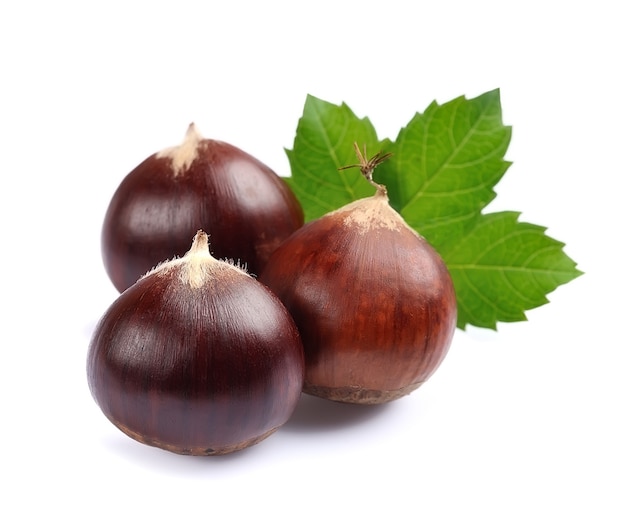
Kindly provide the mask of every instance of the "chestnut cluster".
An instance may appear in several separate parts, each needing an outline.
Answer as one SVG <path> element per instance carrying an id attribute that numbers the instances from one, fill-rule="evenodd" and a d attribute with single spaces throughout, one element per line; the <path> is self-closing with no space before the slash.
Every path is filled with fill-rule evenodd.
<path id="1" fill-rule="evenodd" d="M 93 396 L 107 418 L 127 435 L 141 442 L 181 454 L 216 455 L 233 452 L 258 443 L 289 421 L 302 392 L 339 402 L 377 405 L 402 397 L 419 387 L 433 374 L 448 352 L 456 325 L 456 300 L 452 281 L 442 258 L 390 205 L 385 187 L 373 182 L 373 169 L 386 158 L 379 155 L 369 160 L 357 149 L 360 171 L 375 188 L 375 195 L 353 202 L 305 225 L 301 206 L 284 181 L 261 162 L 230 144 L 202 138 L 192 123 L 183 144 L 150 156 L 124 179 L 114 195 L 104 221 L 102 247 L 106 270 L 121 294 L 102 317 L 90 342 L 87 363 L 88 382 Z"/>

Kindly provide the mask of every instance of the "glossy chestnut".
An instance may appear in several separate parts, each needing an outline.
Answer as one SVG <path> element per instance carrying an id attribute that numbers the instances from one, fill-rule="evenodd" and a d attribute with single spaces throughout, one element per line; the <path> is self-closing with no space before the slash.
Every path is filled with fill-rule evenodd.
<path id="1" fill-rule="evenodd" d="M 408 394 L 423 384 L 440 365 L 450 346 L 456 325 L 456 299 L 452 279 L 442 259 L 423 237 L 413 230 L 389 204 L 386 189 L 372 182 L 370 165 L 369 180 L 378 188 L 374 196 L 356 201 L 307 224 L 290 236 L 272 255 L 259 279 L 274 291 L 294 317 L 303 341 L 306 361 L 304 392 L 337 401 L 367 404 L 383 403 Z"/>
<path id="2" fill-rule="evenodd" d="M 192 122 L 182 144 L 161 151 L 148 157 L 124 178 L 115 192 L 107 209 L 102 230 L 102 253 L 105 268 L 115 287 L 121 292 L 158 263 L 184 254 L 188 247 L 188 241 L 200 228 L 209 234 L 213 253 L 218 258 L 228 258 L 245 265 L 252 274 L 258 275 L 272 252 L 284 239 L 303 224 L 303 210 L 291 190 L 277 174 L 253 156 L 226 142 L 203 138 Z"/>
<path id="3" fill-rule="evenodd" d="M 217 455 L 233 452 L 258 443 L 282 426 L 292 414 L 301 394 L 304 363 L 302 345 L 296 326 L 281 302 L 265 287 L 241 269 L 227 262 L 214 259 L 209 252 L 206 233 L 198 232 L 190 251 L 183 257 L 160 265 L 122 293 L 105 313 L 94 332 L 88 351 L 87 376 L 92 395 L 108 419 L 126 434 L 140 442 L 180 454 L 201 455 Z"/>

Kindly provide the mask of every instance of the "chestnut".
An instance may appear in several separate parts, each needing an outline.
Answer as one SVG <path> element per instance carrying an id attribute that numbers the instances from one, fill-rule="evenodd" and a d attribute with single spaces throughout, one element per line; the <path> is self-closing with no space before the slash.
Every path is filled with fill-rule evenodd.
<path id="1" fill-rule="evenodd" d="M 266 438 L 286 422 L 295 408 L 301 393 L 304 370 L 303 348 L 297 328 L 286 309 L 273 293 L 242 269 L 228 262 L 215 259 L 209 252 L 207 234 L 201 231 L 196 234 L 191 248 L 185 256 L 159 265 L 122 293 L 109 308 L 98 323 L 89 346 L 87 362 L 87 378 L 92 395 L 106 417 L 122 431 L 139 442 L 177 453 L 195 455 L 220 455 L 246 448 Z"/>
<path id="2" fill-rule="evenodd" d="M 210 234 L 212 251 L 216 258 L 228 258 L 245 265 L 250 273 L 258 275 L 272 252 L 284 239 L 304 223 L 303 210 L 290 188 L 274 171 L 254 157 L 227 142 L 203 138 L 192 122 L 182 143 L 149 156 L 124 178 L 115 192 L 107 209 L 102 230 L 101 246 L 105 269 L 115 287 L 121 292 L 161 261 L 182 255 L 188 249 L 188 242 L 199 228 Z"/>
<path id="3" fill-rule="evenodd" d="M 389 204 L 386 188 L 372 181 L 373 168 L 386 157 L 379 155 L 367 160 L 358 150 L 362 174 L 377 188 L 374 196 L 358 200 L 308 223 L 294 233 L 273 253 L 259 279 L 275 292 L 293 316 L 303 341 L 305 356 L 305 379 L 303 389 L 305 393 L 336 401 L 367 404 L 383 403 L 402 397 L 422 385 L 436 370 L 448 351 L 456 326 L 457 307 L 452 279 L 441 257 Z"/>

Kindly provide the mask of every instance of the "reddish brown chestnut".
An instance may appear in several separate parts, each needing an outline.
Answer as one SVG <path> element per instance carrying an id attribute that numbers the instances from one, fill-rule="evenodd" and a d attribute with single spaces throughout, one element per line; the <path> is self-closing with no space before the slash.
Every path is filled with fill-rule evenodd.
<path id="1" fill-rule="evenodd" d="M 303 211 L 293 193 L 281 178 L 267 166 L 237 147 L 224 142 L 203 138 L 192 123 L 181 145 L 163 150 L 147 158 L 126 176 L 114 194 L 107 210 L 102 231 L 102 251 L 105 268 L 115 287 L 121 292 L 161 261 L 182 255 L 188 249 L 188 241 L 201 228 L 210 235 L 212 251 L 217 258 L 228 258 L 245 265 L 249 272 L 258 275 L 272 252 L 284 239 L 303 224 Z"/>
<path id="2" fill-rule="evenodd" d="M 300 397 L 304 371 L 304 360 L 301 340 L 292 318 L 274 294 L 239 267 L 212 257 L 209 252 L 207 234 L 198 231 L 191 248 L 185 256 L 158 266 L 121 294 L 104 315 L 96 328 L 89 347 L 87 365 L 88 383 L 94 398 L 108 419 L 129 436 L 143 443 L 181 454 L 216 455 L 232 452 L 258 443 L 282 426 L 291 415 Z"/>
<path id="3" fill-rule="evenodd" d="M 271 256 L 259 279 L 276 293 L 291 313 L 300 331 L 305 351 L 305 375 L 304 392 L 337 401 L 368 404 L 387 402 L 408 394 L 426 381 L 442 362 L 451 343 L 456 324 L 456 299 L 452 281 L 444 262 L 427 241 L 411 228 L 389 204 L 385 187 L 371 180 L 372 169 L 384 158 L 377 155 L 368 162 L 360 153 L 362 173 L 377 187 L 375 196 L 356 201 L 307 224 L 290 236 Z"/>

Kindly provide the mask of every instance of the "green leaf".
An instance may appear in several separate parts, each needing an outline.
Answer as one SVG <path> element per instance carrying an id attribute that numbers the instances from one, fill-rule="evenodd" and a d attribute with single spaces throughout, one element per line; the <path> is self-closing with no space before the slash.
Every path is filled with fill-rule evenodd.
<path id="1" fill-rule="evenodd" d="M 293 150 L 286 150 L 291 169 L 291 177 L 286 179 L 300 201 L 305 212 L 305 220 L 309 221 L 361 197 L 372 195 L 373 191 L 372 186 L 363 178 L 358 170 L 339 170 L 339 168 L 356 163 L 354 142 L 367 145 L 369 151 L 376 153 L 379 143 L 376 132 L 369 119 L 359 119 L 344 103 L 340 106 L 334 105 L 309 95 L 306 100 L 303 115 L 299 120 Z"/>
<path id="2" fill-rule="evenodd" d="M 484 207 L 495 197 L 494 186 L 501 178 L 511 163 L 502 160 L 511 139 L 511 128 L 502 124 L 499 90 L 494 90 L 471 100 L 461 97 L 442 105 L 433 102 L 423 114 L 416 114 L 406 127 L 401 130 L 390 150 L 394 155 L 376 171 L 375 177 L 388 188 L 392 206 L 398 210 L 407 222 L 439 249 L 445 246 L 446 242 L 459 236 L 475 219 Z"/>
<path id="3" fill-rule="evenodd" d="M 564 244 L 547 236 L 544 227 L 518 222 L 519 212 L 505 212 L 483 215 L 483 208 L 496 197 L 494 188 L 511 164 L 503 159 L 511 139 L 511 127 L 503 125 L 499 90 L 494 90 L 472 99 L 460 97 L 444 104 L 432 103 L 423 114 L 417 113 L 399 133 L 396 140 L 379 140 L 373 126 L 367 118 L 360 119 L 344 104 L 337 106 L 308 95 L 292 149 L 287 151 L 293 176 L 286 179 L 304 208 L 307 222 L 359 198 L 372 195 L 374 191 L 358 170 L 338 170 L 357 161 L 353 145 L 366 146 L 369 156 L 381 151 L 392 153 L 392 157 L 376 168 L 373 179 L 387 186 L 391 204 L 409 224 L 430 242 L 446 262 L 454 281 L 459 309 L 458 326 L 464 329 L 468 324 L 495 329 L 498 321 L 509 322 L 526 320 L 525 311 L 547 303 L 546 294 L 582 274 L 563 250 Z"/>
<path id="4" fill-rule="evenodd" d="M 511 322 L 526 320 L 525 311 L 547 303 L 546 294 L 582 274 L 576 267 L 576 263 L 563 252 L 564 244 L 547 236 L 544 227 L 518 221 L 519 212 L 500 212 L 481 216 L 472 229 L 450 249 L 441 254 L 452 276 L 456 290 L 458 307 L 458 327 L 463 328 L 468 324 L 495 329 L 497 321 Z"/>

